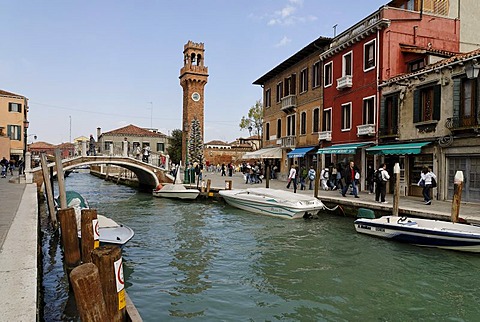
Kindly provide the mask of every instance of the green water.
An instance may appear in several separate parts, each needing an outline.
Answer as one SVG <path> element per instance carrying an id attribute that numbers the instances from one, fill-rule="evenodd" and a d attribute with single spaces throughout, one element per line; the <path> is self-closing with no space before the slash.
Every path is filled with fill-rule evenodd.
<path id="1" fill-rule="evenodd" d="M 318 220 L 288 220 L 251 214 L 217 202 L 181 202 L 158 198 L 94 178 L 87 174 L 73 174 L 67 180 L 67 189 L 77 190 L 86 196 L 92 208 L 134 229 L 135 237 L 123 248 L 124 268 L 127 291 L 145 321 L 480 321 L 479 275 L 480 255 L 417 247 L 374 238 L 356 233 L 351 218 L 325 214 Z"/>

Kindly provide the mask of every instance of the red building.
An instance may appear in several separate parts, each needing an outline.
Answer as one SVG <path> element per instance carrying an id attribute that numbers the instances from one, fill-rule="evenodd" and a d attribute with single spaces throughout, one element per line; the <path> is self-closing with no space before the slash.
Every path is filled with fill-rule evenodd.
<path id="1" fill-rule="evenodd" d="M 373 155 L 365 154 L 365 148 L 378 142 L 380 126 L 384 130 L 393 130 L 387 123 L 398 117 L 398 110 L 383 106 L 380 100 L 379 83 L 393 76 L 418 70 L 429 64 L 459 52 L 462 45 L 466 47 L 461 37 L 471 39 L 471 35 L 461 30 L 460 13 L 475 9 L 479 5 L 468 0 L 460 10 L 452 1 L 420 1 L 404 0 L 392 1 L 334 38 L 329 49 L 320 55 L 323 67 L 324 76 L 323 80 L 324 94 L 321 130 L 319 137 L 321 147 L 318 152 L 322 158 L 322 164 L 345 162 L 352 160 L 362 169 L 362 177 L 365 178 L 367 165 L 375 166 Z"/>

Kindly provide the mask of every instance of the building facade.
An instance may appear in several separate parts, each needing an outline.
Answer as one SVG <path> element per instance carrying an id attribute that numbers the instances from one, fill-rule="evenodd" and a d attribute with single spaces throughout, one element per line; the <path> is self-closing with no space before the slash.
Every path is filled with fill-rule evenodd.
<path id="1" fill-rule="evenodd" d="M 395 77 L 381 84 L 383 112 L 388 112 L 391 108 L 398 117 L 393 125 L 397 130 L 394 143 L 390 138 L 379 138 L 379 145 L 367 149 L 386 158 L 394 158 L 402 165 L 401 180 L 402 194 L 420 196 L 422 190 L 417 185 L 422 167 L 426 166 L 432 168 L 438 179 L 438 185 L 435 196 L 442 200 L 451 199 L 454 191 L 454 175 L 459 170 L 463 171 L 465 180 L 462 195 L 462 201 L 480 202 L 480 89 L 478 76 L 480 69 L 480 49 L 471 52 L 457 55 L 430 65 L 419 71 Z"/>
<path id="2" fill-rule="evenodd" d="M 27 132 L 28 126 L 28 99 L 24 96 L 2 90 L 0 90 L 0 151 L 1 153 L 0 158 L 4 157 L 8 159 L 17 161 L 21 158 L 23 158 L 26 150 L 26 141 L 28 136 Z"/>
<path id="3" fill-rule="evenodd" d="M 263 86 L 263 105 L 264 109 L 263 126 L 263 149 L 270 163 L 278 164 L 280 169 L 279 176 L 283 177 L 287 176 L 290 165 L 295 161 L 299 165 L 316 166 L 317 158 L 315 153 L 318 145 L 318 138 L 320 127 L 323 95 L 322 80 L 322 66 L 319 55 L 328 48 L 330 38 L 320 37 L 274 68 L 252 84 Z M 279 155 L 268 153 L 276 148 L 281 148 Z M 262 151 L 257 151 L 258 156 L 262 157 Z"/>

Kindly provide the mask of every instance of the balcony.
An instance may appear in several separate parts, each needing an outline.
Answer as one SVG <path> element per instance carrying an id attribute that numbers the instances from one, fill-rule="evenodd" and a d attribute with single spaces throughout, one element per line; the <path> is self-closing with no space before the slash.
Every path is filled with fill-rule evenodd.
<path id="1" fill-rule="evenodd" d="M 319 132 L 319 140 L 331 141 L 332 139 L 332 132 L 330 131 L 321 131 L 323 132 Z"/>
<path id="2" fill-rule="evenodd" d="M 296 137 L 294 136 L 286 136 L 281 138 L 281 147 L 284 148 L 295 148 L 296 144 Z"/>
<path id="3" fill-rule="evenodd" d="M 478 119 L 474 116 L 470 117 L 453 117 L 447 118 L 445 126 L 450 130 L 459 132 L 460 131 L 478 131 L 480 128 L 480 123 Z"/>
<path id="4" fill-rule="evenodd" d="M 375 128 L 375 124 L 366 124 L 362 125 L 358 125 L 357 128 L 357 136 L 375 136 L 376 131 Z"/>
<path id="5" fill-rule="evenodd" d="M 283 97 L 281 101 L 282 104 L 281 109 L 282 111 L 287 113 L 292 111 L 295 110 L 297 105 L 296 100 L 296 96 L 294 95 L 289 95 L 284 97 Z"/>
<path id="6" fill-rule="evenodd" d="M 346 75 L 342 77 L 337 79 L 337 89 L 341 89 L 348 88 L 352 87 L 352 76 L 350 75 Z"/>

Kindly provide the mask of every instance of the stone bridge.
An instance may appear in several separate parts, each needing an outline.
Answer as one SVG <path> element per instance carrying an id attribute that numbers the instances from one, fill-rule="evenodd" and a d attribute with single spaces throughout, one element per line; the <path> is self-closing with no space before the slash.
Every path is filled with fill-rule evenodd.
<path id="1" fill-rule="evenodd" d="M 62 160 L 63 169 L 64 171 L 87 165 L 115 165 L 132 171 L 136 176 L 139 182 L 139 187 L 143 189 L 154 188 L 161 182 L 172 182 L 171 178 L 166 175 L 166 170 L 148 163 L 126 156 L 105 156 L 101 155 L 93 156 L 84 156 L 86 155 Z M 32 169 L 25 168 L 26 177 L 28 182 L 35 182 L 39 189 L 43 183 L 43 176 L 41 167 L 37 167 Z M 54 177 L 56 174 L 55 162 L 48 163 L 49 168 L 53 167 L 54 171 Z"/>

